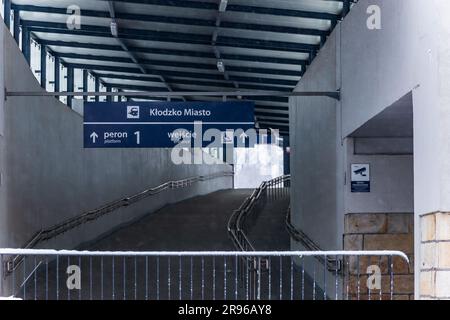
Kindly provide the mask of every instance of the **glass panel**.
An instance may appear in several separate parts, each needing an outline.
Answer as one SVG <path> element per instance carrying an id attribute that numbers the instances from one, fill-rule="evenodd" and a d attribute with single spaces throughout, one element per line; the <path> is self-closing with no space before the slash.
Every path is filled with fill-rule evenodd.
<path id="1" fill-rule="evenodd" d="M 104 86 L 102 85 L 104 84 L 100 84 L 100 92 L 106 92 L 106 87 Z M 100 99 L 101 102 L 106 102 L 106 98 L 105 96 L 101 96 Z"/>
<path id="2" fill-rule="evenodd" d="M 31 69 L 32 71 L 37 80 L 40 82 L 40 59 L 41 61 L 40 54 L 40 50 L 41 52 L 40 46 L 37 42 L 32 39 L 31 42 L 31 48 L 30 46 L 31 52 L 31 63 L 30 61 Z"/>
<path id="3" fill-rule="evenodd" d="M 74 88 L 75 92 L 83 92 L 83 70 L 81 69 L 74 69 Z"/>
<path id="4" fill-rule="evenodd" d="M 55 68 L 55 62 L 54 57 L 49 54 L 48 53 L 46 57 L 47 63 L 46 61 L 47 69 L 47 91 L 54 92 L 55 90 L 55 76 L 54 72 Z"/>
<path id="5" fill-rule="evenodd" d="M 94 92 L 95 90 L 95 78 L 90 74 L 89 73 L 88 80 L 88 91 L 90 92 Z M 93 97 L 88 97 L 88 101 L 95 101 L 95 97 L 91 96 Z"/>

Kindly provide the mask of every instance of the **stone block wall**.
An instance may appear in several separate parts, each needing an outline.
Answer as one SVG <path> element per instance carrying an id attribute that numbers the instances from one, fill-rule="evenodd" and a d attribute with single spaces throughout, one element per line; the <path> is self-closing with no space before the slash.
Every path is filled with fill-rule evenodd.
<path id="1" fill-rule="evenodd" d="M 420 265 L 420 284 L 419 297 L 422 299 L 443 299 L 447 300 L 450 299 L 450 213 L 438 212 L 420 216 L 421 232 L 421 237 L 420 248 L 421 252 Z"/>
<path id="2" fill-rule="evenodd" d="M 396 250 L 404 252 L 408 257 L 410 261 L 409 265 L 400 257 L 389 258 L 385 256 L 381 257 L 369 257 L 351 258 L 345 261 L 346 286 L 344 295 L 348 295 L 349 299 L 374 300 L 391 300 L 391 286 L 393 286 L 393 299 L 400 300 L 407 300 L 414 299 L 414 217 L 412 213 L 391 213 L 379 214 L 349 214 L 345 216 L 344 250 Z M 374 264 L 379 267 L 382 275 L 381 280 L 381 290 L 370 290 L 367 285 L 368 275 L 367 267 Z"/>

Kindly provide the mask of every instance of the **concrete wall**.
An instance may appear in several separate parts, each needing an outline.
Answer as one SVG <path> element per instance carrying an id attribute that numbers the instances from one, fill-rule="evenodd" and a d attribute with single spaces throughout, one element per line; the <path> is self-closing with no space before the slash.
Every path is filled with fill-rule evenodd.
<path id="1" fill-rule="evenodd" d="M 411 213 L 414 211 L 413 204 L 414 182 L 413 175 L 413 155 L 358 154 L 354 153 L 354 144 L 355 138 L 347 138 L 345 143 L 346 149 L 346 171 L 347 181 L 345 189 L 345 205 L 344 210 L 345 214 L 354 213 Z M 371 186 L 371 193 L 351 193 L 350 180 L 351 164 L 370 164 Z M 390 144 L 390 139 L 382 139 L 383 143 Z M 365 151 L 370 150 L 371 146 L 366 146 Z"/>
<path id="2" fill-rule="evenodd" d="M 420 235 L 419 216 L 431 212 L 450 212 L 450 130 L 450 58 L 450 21 L 448 17 L 450 3 L 445 0 L 397 0 L 360 0 L 352 9 L 349 15 L 336 28 L 298 86 L 296 90 L 329 90 L 341 88 L 342 98 L 338 104 L 324 98 L 295 98 L 291 100 L 291 145 L 293 156 L 291 167 L 293 183 L 292 204 L 294 219 L 313 239 L 320 230 L 333 233 L 320 236 L 318 243 L 330 250 L 338 241 L 344 211 L 379 211 L 390 210 L 394 212 L 415 209 L 415 254 L 420 255 Z M 414 120 L 414 158 L 373 157 L 377 168 L 388 174 L 392 166 L 400 168 L 398 180 L 380 176 L 385 190 L 396 190 L 403 198 L 399 204 L 385 191 L 369 200 L 356 199 L 345 191 L 345 206 L 340 206 L 338 199 L 344 195 L 340 178 L 354 159 L 340 160 L 343 155 L 348 155 L 337 142 L 333 143 L 333 133 L 336 141 L 343 140 L 368 121 L 409 93 L 412 93 Z M 366 23 L 368 18 L 367 9 L 370 5 L 378 5 L 381 9 L 381 30 L 368 30 Z M 416 289 L 417 285 L 420 256 L 415 256 Z M 337 164 L 337 172 L 324 175 L 325 169 Z M 337 231 L 329 231 L 329 227 L 323 227 L 324 220 Z M 414 192 L 410 186 L 413 171 Z M 334 190 L 329 186 L 338 183 Z M 337 125 L 333 125 L 333 119 L 337 120 Z M 365 160 L 357 157 L 358 162 Z M 410 199 L 413 192 L 414 200 Z"/>
<path id="3" fill-rule="evenodd" d="M 383 0 L 362 0 L 354 6 L 350 13 L 340 25 L 339 31 L 342 35 L 341 49 L 342 91 L 342 102 L 343 136 L 347 136 L 362 125 L 369 119 L 376 115 L 412 90 L 419 82 L 420 75 L 418 65 L 424 61 L 417 60 L 417 52 L 425 50 L 426 45 L 424 37 L 429 36 L 423 32 L 431 31 L 428 25 L 429 1 L 415 0 L 401 0 L 397 1 Z M 378 5 L 381 10 L 381 30 L 369 30 L 366 24 L 369 16 L 366 12 L 369 5 Z"/>
<path id="4" fill-rule="evenodd" d="M 369 119 L 409 92 L 413 93 L 414 110 L 415 190 L 415 209 L 418 214 L 436 211 L 450 211 L 450 192 L 449 162 L 444 160 L 442 150 L 448 156 L 450 152 L 447 142 L 450 136 L 443 123 L 448 127 L 450 94 L 448 88 L 450 84 L 448 79 L 449 67 L 449 49 L 448 38 L 450 27 L 446 13 L 450 7 L 449 2 L 444 0 L 433 0 L 429 1 L 411 0 L 389 1 L 385 0 L 369 1 L 364 0 L 359 2 L 341 25 L 342 41 L 342 84 L 343 136 L 348 135 Z M 380 5 L 382 16 L 382 29 L 373 31 L 363 27 L 368 16 L 365 11 L 370 3 Z M 443 160 L 440 164 L 430 167 L 430 163 L 439 158 Z M 429 183 L 432 181 L 443 181 L 443 183 Z"/>
<path id="5" fill-rule="evenodd" d="M 409 143 L 397 137 L 383 139 L 359 140 L 359 145 L 372 155 L 355 155 L 353 148 L 353 139 L 347 137 L 374 116 L 395 103 L 413 88 L 400 79 L 389 80 L 389 88 L 394 87 L 394 93 L 383 94 L 379 92 L 386 89 L 383 84 L 376 84 L 371 81 L 382 83 L 381 79 L 370 78 L 368 74 L 374 74 L 374 77 L 382 77 L 371 63 L 376 59 L 380 44 L 377 36 L 367 35 L 368 32 L 378 33 L 367 29 L 365 9 L 369 5 L 362 0 L 344 21 L 339 24 L 317 56 L 295 90 L 302 91 L 323 91 L 342 90 L 342 99 L 339 103 L 329 98 L 309 97 L 291 98 L 290 115 L 291 147 L 292 157 L 291 170 L 293 182 L 292 195 L 293 223 L 304 231 L 323 249 L 342 249 L 343 220 L 346 213 L 409 213 L 413 212 L 413 166 L 412 155 L 384 155 L 386 148 L 381 148 L 374 141 L 390 145 L 390 152 L 397 153 L 410 152 Z M 370 163 L 372 167 L 372 192 L 368 194 L 352 194 L 350 187 L 350 167 L 351 163 Z M 383 20 L 392 20 L 385 13 L 391 14 L 391 8 L 386 8 L 386 1 L 380 1 Z M 394 5 L 394 12 L 405 9 L 401 6 Z M 367 46 L 368 55 L 361 56 L 361 52 L 366 51 Z M 376 43 L 365 43 L 366 38 Z"/>
<path id="6" fill-rule="evenodd" d="M 51 97 L 10 97 L 5 103 L 5 137 L 0 136 L 0 168 L 3 177 L 0 189 L 0 247 L 21 247 L 36 231 L 110 202 L 163 183 L 167 181 L 231 170 L 228 165 L 205 166 L 192 165 L 188 166 L 174 166 L 170 160 L 170 149 L 119 149 L 115 150 L 97 149 L 83 149 L 82 120 L 80 115 Z M 96 237 L 112 228 L 155 210 L 168 203 L 230 187 L 232 183 L 231 177 L 227 177 L 198 183 L 187 189 L 165 192 L 129 207 L 110 214 L 97 221 L 76 229 L 53 241 L 40 245 L 47 247 L 70 248 Z M 10 34 L 1 26 L 0 34 L 4 37 L 0 51 L 3 56 L 0 65 L 4 67 L 5 84 L 8 90 L 31 91 L 41 90 Z"/>
<path id="7" fill-rule="evenodd" d="M 342 194 L 343 180 L 342 166 L 343 154 L 340 136 L 340 116 L 338 103 L 330 98 L 314 97 L 300 97 L 290 99 L 290 134 L 291 156 L 291 173 L 292 177 L 291 194 L 292 224 L 306 232 L 321 248 L 331 250 L 341 248 L 341 241 L 339 237 L 343 230 L 343 221 L 338 220 L 338 213 L 342 212 L 343 200 Z M 338 58 L 336 54 L 336 47 L 340 41 L 338 35 L 329 38 L 326 44 L 322 49 L 299 84 L 297 90 L 333 91 L 339 88 L 337 73 Z"/>
<path id="8" fill-rule="evenodd" d="M 0 62 L 0 81 L 0 226 L 4 226 L 7 222 L 7 218 L 5 213 L 6 211 L 6 190 L 4 184 L 4 178 L 6 157 L 5 148 L 4 125 L 4 87 L 4 57 L 3 42 L 4 36 L 3 27 L 3 23 L 0 23 Z M 3 231 L 0 235 L 0 239 L 5 236 Z"/>

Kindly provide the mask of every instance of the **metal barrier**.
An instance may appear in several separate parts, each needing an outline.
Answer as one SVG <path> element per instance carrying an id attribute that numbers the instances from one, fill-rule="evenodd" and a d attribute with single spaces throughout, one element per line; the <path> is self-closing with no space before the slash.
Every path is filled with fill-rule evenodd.
<path id="1" fill-rule="evenodd" d="M 25 258 L 19 269 L 11 268 L 14 272 L 1 276 L 0 285 L 3 295 L 14 298 L 40 300 L 172 300 L 286 300 L 391 299 L 395 298 L 395 289 L 394 270 L 409 265 L 408 257 L 400 251 L 376 251 L 354 252 L 343 251 L 313 252 L 309 251 L 303 252 L 102 252 L 17 249 L 0 249 L 0 257 L 3 268 L 10 261 L 9 257 L 18 255 Z M 332 257 L 337 261 L 345 261 L 345 272 L 331 272 L 318 262 L 317 257 Z M 244 278 L 240 276 L 239 263 L 244 257 L 258 262 L 256 266 L 256 278 L 250 279 L 251 271 L 247 268 L 244 273 Z M 261 270 L 262 260 L 267 261 L 267 270 Z M 255 281 L 254 287 L 250 284 Z"/>
<path id="2" fill-rule="evenodd" d="M 185 179 L 167 182 L 158 186 L 145 190 L 131 196 L 112 202 L 101 207 L 81 214 L 60 223 L 38 232 L 30 239 L 24 247 L 26 249 L 34 248 L 39 243 L 53 238 L 86 223 L 91 222 L 118 209 L 132 205 L 149 197 L 170 189 L 179 189 L 188 187 L 196 183 L 224 177 L 233 176 L 233 172 L 225 171 L 208 175 L 193 177 Z M 20 256 L 11 257 L 11 261 L 9 262 L 6 272 L 12 272 L 11 265 L 16 267 L 20 265 L 21 260 Z"/>

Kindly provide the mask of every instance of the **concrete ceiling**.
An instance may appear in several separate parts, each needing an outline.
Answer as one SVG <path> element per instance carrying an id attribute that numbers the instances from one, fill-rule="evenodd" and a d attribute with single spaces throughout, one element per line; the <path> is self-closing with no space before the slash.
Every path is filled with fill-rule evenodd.
<path id="1" fill-rule="evenodd" d="M 335 26 L 350 10 L 352 0 L 170 0 L 116 0 L 112 1 L 72 0 L 11 0 L 13 10 L 20 18 L 22 27 L 26 27 L 36 41 L 61 59 L 62 65 L 88 70 L 106 86 L 125 91 L 153 91 L 153 87 L 160 90 L 161 85 L 167 86 L 168 91 L 205 90 L 217 91 L 241 89 L 246 90 L 260 90 L 291 91 L 298 82 Z M 263 100 L 273 105 L 265 107 L 265 113 L 271 113 L 270 125 L 264 115 L 256 114 L 261 126 L 276 128 L 288 132 L 287 115 L 277 112 L 288 108 L 288 98 L 273 98 Z M 66 22 L 71 13 L 67 8 L 72 4 L 81 9 L 82 24 L 79 29 L 68 30 Z M 111 20 L 117 21 L 120 47 L 111 33 Z M 125 73 L 127 82 L 122 82 Z M 257 100 L 257 107 L 263 105 Z M 225 67 L 218 69 L 219 64 Z"/>
<path id="2" fill-rule="evenodd" d="M 411 94 L 407 94 L 399 100 L 374 117 L 354 132 L 351 136 L 360 138 L 365 137 L 413 137 L 413 109 L 412 96 Z"/>

